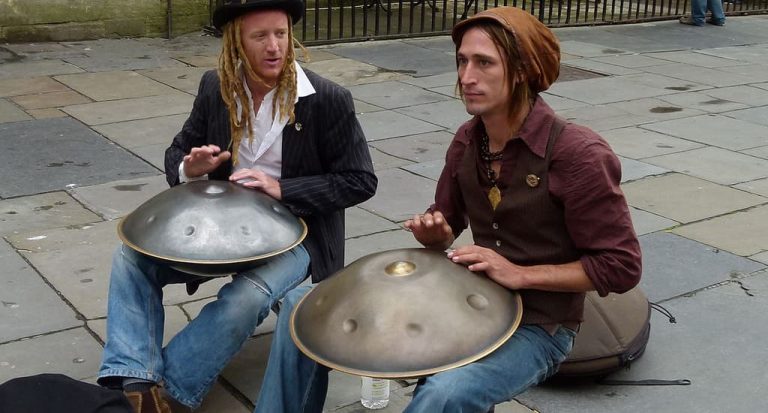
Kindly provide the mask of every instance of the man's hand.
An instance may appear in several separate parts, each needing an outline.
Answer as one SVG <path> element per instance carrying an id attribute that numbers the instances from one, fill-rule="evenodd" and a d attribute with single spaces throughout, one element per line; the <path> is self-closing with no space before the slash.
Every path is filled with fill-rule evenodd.
<path id="1" fill-rule="evenodd" d="M 231 155 L 230 151 L 223 151 L 216 145 L 203 145 L 205 146 L 192 148 L 190 153 L 183 158 L 184 174 L 189 178 L 195 178 L 211 172 L 224 162 L 230 159 Z"/>
<path id="2" fill-rule="evenodd" d="M 426 247 L 443 250 L 449 247 L 452 243 L 454 239 L 453 233 L 451 227 L 449 226 L 441 212 L 437 211 L 432 214 L 428 213 L 420 215 L 416 215 L 411 219 L 407 220 L 404 225 L 406 229 L 412 232 L 416 240 Z"/>
<path id="3" fill-rule="evenodd" d="M 281 200 L 282 196 L 280 182 L 258 169 L 239 169 L 229 177 L 230 181 L 239 183 L 245 187 L 259 189 L 277 200 Z"/>
<path id="4" fill-rule="evenodd" d="M 453 262 L 466 265 L 469 270 L 475 272 L 485 272 L 488 277 L 499 284 L 510 289 L 519 289 L 528 287 L 525 282 L 526 268 L 515 264 L 509 261 L 493 250 L 475 245 L 458 247 L 447 255 Z"/>

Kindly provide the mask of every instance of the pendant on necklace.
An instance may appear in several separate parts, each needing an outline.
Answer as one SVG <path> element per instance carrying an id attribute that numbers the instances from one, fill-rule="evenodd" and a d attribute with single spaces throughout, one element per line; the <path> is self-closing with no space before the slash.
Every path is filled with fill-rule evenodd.
<path id="1" fill-rule="evenodd" d="M 501 200 L 501 193 L 499 189 L 495 184 L 489 191 L 488 194 L 488 198 L 492 207 L 492 208 L 495 212 L 496 207 L 497 207 Z"/>

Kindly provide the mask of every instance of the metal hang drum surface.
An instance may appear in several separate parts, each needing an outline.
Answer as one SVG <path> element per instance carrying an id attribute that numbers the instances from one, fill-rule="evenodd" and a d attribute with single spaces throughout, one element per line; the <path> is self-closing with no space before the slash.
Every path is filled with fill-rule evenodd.
<path id="1" fill-rule="evenodd" d="M 426 249 L 413 248 L 379 252 L 359 259 L 316 286 L 295 307 L 290 320 L 291 335 L 300 350 L 315 361 L 334 369 L 356 375 L 383 378 L 409 378 L 425 376 L 473 362 L 492 352 L 512 336 L 522 318 L 522 302 L 518 293 L 507 289 L 487 278 L 449 260 L 444 253 Z"/>
<path id="2" fill-rule="evenodd" d="M 188 273 L 205 276 L 222 276 L 252 268 L 257 262 L 294 248 L 303 240 L 307 233 L 307 227 L 303 220 L 296 217 L 281 203 L 260 191 L 225 181 L 203 180 L 179 185 L 162 192 L 141 205 L 123 219 L 118 226 L 118 233 L 124 244 L 141 253 Z"/>

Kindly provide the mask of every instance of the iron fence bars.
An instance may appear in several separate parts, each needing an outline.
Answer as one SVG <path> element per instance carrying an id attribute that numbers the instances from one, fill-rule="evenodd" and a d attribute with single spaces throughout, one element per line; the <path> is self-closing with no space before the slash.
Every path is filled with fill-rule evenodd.
<path id="1" fill-rule="evenodd" d="M 637 22 L 677 18 L 689 10 L 689 0 L 305 0 L 306 16 L 294 28 L 296 38 L 304 44 L 309 45 L 378 39 L 424 36 L 448 33 L 457 22 L 488 8 L 505 5 L 518 7 L 528 11 L 550 27 Z M 722 0 L 726 14 L 740 14 L 768 12 L 768 0 Z M 210 0 L 218 7 L 224 0 Z"/>

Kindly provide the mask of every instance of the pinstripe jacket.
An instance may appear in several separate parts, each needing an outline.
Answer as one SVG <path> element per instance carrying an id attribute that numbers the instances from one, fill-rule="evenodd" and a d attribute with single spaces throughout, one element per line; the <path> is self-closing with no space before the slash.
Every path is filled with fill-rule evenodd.
<path id="1" fill-rule="evenodd" d="M 281 185 L 282 203 L 308 224 L 308 234 L 304 244 L 311 258 L 310 269 L 314 283 L 320 281 L 344 266 L 344 209 L 369 199 L 375 193 L 377 182 L 365 137 L 355 115 L 352 97 L 348 90 L 310 71 L 304 70 L 316 93 L 299 99 L 295 107 L 295 123 L 287 125 L 283 131 Z M 171 186 L 179 184 L 178 169 L 184 155 L 190 152 L 192 147 L 214 144 L 222 148 L 228 147 L 231 139 L 228 113 L 220 94 L 220 84 L 216 70 L 203 74 L 191 114 L 165 153 L 165 169 L 168 182 Z M 227 180 L 232 171 L 231 159 L 209 174 L 209 179 Z"/>

